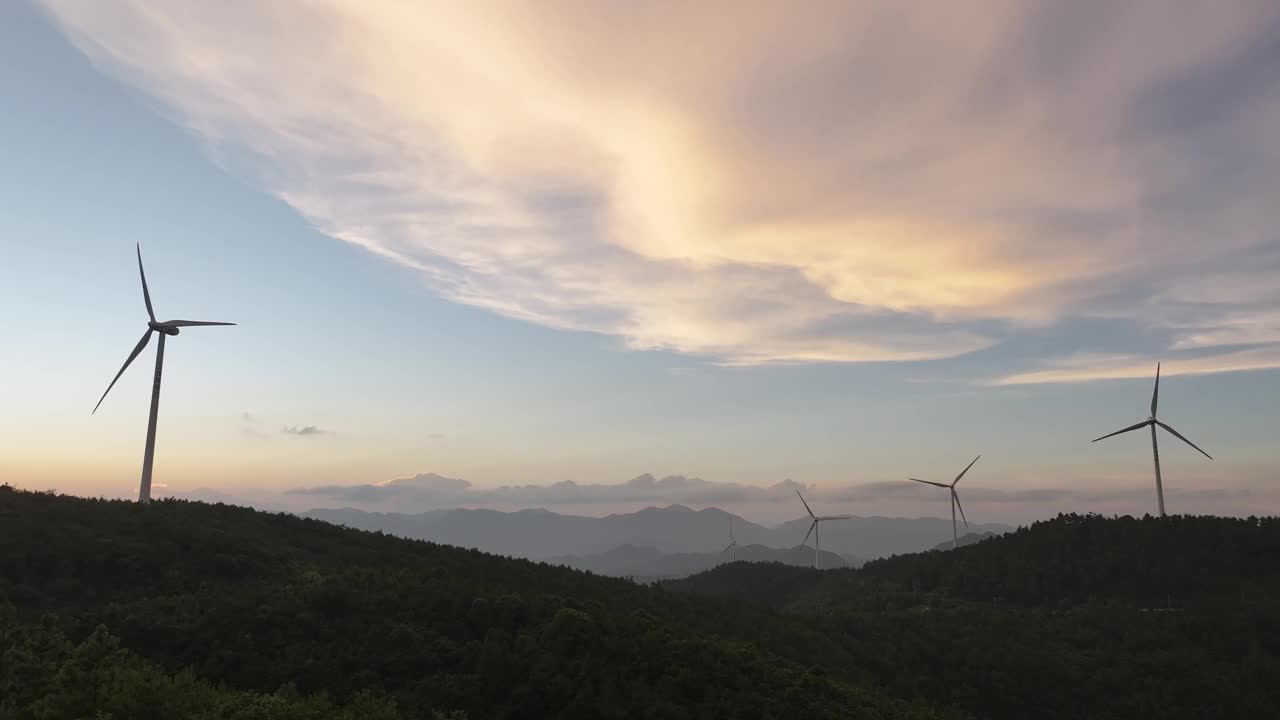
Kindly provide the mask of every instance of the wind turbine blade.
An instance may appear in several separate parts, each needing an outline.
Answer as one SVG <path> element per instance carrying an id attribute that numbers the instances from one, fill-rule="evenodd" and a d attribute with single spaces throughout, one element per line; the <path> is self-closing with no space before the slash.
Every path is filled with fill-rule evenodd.
<path id="1" fill-rule="evenodd" d="M 148 329 L 134 348 L 121 368 L 99 400 L 91 414 L 96 414 L 96 411 L 119 378 L 127 368 L 142 351 L 147 345 L 153 331 Z"/>
<path id="2" fill-rule="evenodd" d="M 1103 436 L 1090 441 L 1094 442 L 1138 429 L 1148 426 L 1152 422 L 1149 420 L 1144 420 L 1144 421 L 1115 432 Z"/>
<path id="3" fill-rule="evenodd" d="M 811 524 L 809 530 L 801 544 L 803 546 L 806 544 L 809 537 L 813 532 L 817 524 L 816 517 Z"/>
<path id="4" fill-rule="evenodd" d="M 959 481 L 977 461 L 982 455 L 978 455 L 957 477 L 953 481 L 951 485 L 953 488 Z"/>
<path id="5" fill-rule="evenodd" d="M 951 492 L 956 504 L 960 511 L 962 520 L 963 520 L 966 527 L 966 529 L 969 525 L 965 516 L 962 505 L 958 496 L 958 494 L 953 488 Z"/>
<path id="6" fill-rule="evenodd" d="M 809 507 L 801 494 L 800 494 L 798 490 L 796 492 L 798 496 L 801 500 L 810 516 L 812 517 L 816 517 L 812 511 Z"/>
<path id="7" fill-rule="evenodd" d="M 908 479 L 916 482 L 935 486 L 944 488 L 948 488 L 949 486 L 945 484 L 937 482 L 924 480 L 913 478 L 908 478 Z"/>
<path id="8" fill-rule="evenodd" d="M 206 326 L 232 326 L 237 323 L 221 322 L 200 321 L 178 320 L 173 320 L 162 323 L 163 325 L 171 327 L 183 327 Z"/>
<path id="9" fill-rule="evenodd" d="M 1154 421 L 1163 428 L 1207 457 L 1212 460 L 1214 458 L 1193 443 L 1170 426 L 1158 420 Z"/>
<path id="10" fill-rule="evenodd" d="M 725 547 L 723 551 L 722 549 L 722 554 L 729 551 L 730 550 L 734 547 L 734 543 L 731 543 Z"/>
<path id="11" fill-rule="evenodd" d="M 140 243 L 136 248 L 139 269 L 142 286 L 144 294 L 144 299 L 149 317 L 152 322 L 156 322 L 156 317 L 154 312 L 144 271 L 140 251 Z"/>
<path id="12" fill-rule="evenodd" d="M 844 520 L 853 519 L 853 516 L 847 515 L 842 515 L 838 516 L 822 516 L 816 519 L 821 520 Z"/>
<path id="13" fill-rule="evenodd" d="M 730 515 L 729 520 L 729 532 L 731 540 L 731 543 L 735 542 L 733 531 L 733 517 L 734 516 Z"/>
<path id="14" fill-rule="evenodd" d="M 1157 364 L 1157 372 L 1150 409 L 1151 416 L 1155 417 L 1157 413 L 1158 396 L 1160 376 L 1160 363 Z"/>

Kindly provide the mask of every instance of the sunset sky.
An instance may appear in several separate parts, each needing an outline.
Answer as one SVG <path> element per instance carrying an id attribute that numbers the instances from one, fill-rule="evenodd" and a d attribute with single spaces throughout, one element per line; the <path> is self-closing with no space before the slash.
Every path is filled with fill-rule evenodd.
<path id="1" fill-rule="evenodd" d="M 155 492 L 241 499 L 279 508 L 343 505 L 409 510 L 454 506 L 535 507 L 594 514 L 678 502 L 720 506 L 763 521 L 797 516 L 793 488 L 805 487 L 833 513 L 945 515 L 950 505 L 905 476 L 949 480 L 979 452 L 964 501 L 970 520 L 1014 522 L 1065 511 L 1155 512 L 1149 437 L 1140 432 L 1090 445 L 1090 439 L 1146 418 L 1156 361 L 1165 363 L 1159 416 L 1217 458 L 1211 462 L 1167 435 L 1160 440 L 1169 512 L 1280 514 L 1280 4 L 1273 2 L 515 2 L 22 0 L 0 4 L 0 480 L 22 487 L 106 496 L 136 496 L 154 355 L 147 351 L 93 416 L 90 410 L 146 326 L 133 249 L 140 242 L 158 316 L 238 322 L 237 327 L 188 329 L 167 344 Z"/>

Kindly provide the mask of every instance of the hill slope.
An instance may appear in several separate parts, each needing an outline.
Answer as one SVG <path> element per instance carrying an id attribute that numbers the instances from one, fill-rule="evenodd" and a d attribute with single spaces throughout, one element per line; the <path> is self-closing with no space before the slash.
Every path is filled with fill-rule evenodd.
<path id="1" fill-rule="evenodd" d="M 1280 603 L 1280 518 L 1230 518 L 1191 516 L 1106 518 L 1096 515 L 1060 515 L 1055 520 L 1036 523 L 1007 535 L 961 548 L 953 554 L 936 552 L 882 559 L 865 564 L 862 576 L 926 592 L 938 591 L 969 599 L 987 601 L 995 598 L 1025 606 L 1066 606 L 1095 601 L 1137 607 L 1211 607 L 1221 605 L 1263 607 Z"/>
<path id="2" fill-rule="evenodd" d="M 773 548 L 755 544 L 738 546 L 735 556 L 726 551 L 706 553 L 665 553 L 655 548 L 628 545 L 621 545 L 603 553 L 587 555 L 572 555 L 547 559 L 549 563 L 563 565 L 604 575 L 633 578 L 638 581 L 667 578 L 678 578 L 705 571 L 730 561 L 735 557 L 738 562 L 777 562 L 790 565 L 812 567 L 814 560 L 814 551 L 808 545 L 789 548 Z M 818 565 L 824 569 L 839 568 L 860 565 L 866 561 L 856 558 L 851 560 L 831 552 L 823 550 Z"/>
<path id="3" fill-rule="evenodd" d="M 682 580 L 663 583 L 666 588 L 781 611 L 794 620 L 788 639 L 761 640 L 768 648 L 795 643 L 829 673 L 967 710 L 980 717 L 1135 718 L 1153 714 L 1166 718 L 1278 716 L 1280 701 L 1280 613 L 1280 520 L 1185 517 L 1133 519 L 1067 515 L 954 551 L 920 553 L 869 562 L 859 570 L 816 571 L 780 565 L 728 565 Z M 724 628 L 721 634 L 751 633 L 749 628 Z"/>
<path id="4" fill-rule="evenodd" d="M 1133 519 L 1066 516 L 951 552 L 930 552 L 869 562 L 862 570 L 819 571 L 779 564 L 729 563 L 682 581 L 648 587 L 562 568 L 347 529 L 294 517 L 183 501 L 138 505 L 0 490 L 0 639 L 17 649 L 0 656 L 0 717 L 80 717 L 105 708 L 124 718 L 429 717 L 436 712 L 466 711 L 470 718 L 577 717 L 1133 718 L 1280 717 L 1279 537 L 1278 521 L 1207 518 Z M 145 693 L 166 699 L 168 711 L 144 711 L 119 699 Z M 199 698 L 219 713 L 200 715 L 183 698 Z M 133 656 L 111 645 L 114 634 Z M 64 703 L 51 710 L 45 695 Z"/>
<path id="5" fill-rule="evenodd" d="M 869 602 L 972 601 L 1029 607 L 1063 608 L 1092 603 L 1135 608 L 1211 609 L 1222 606 L 1263 608 L 1280 604 L 1280 518 L 1230 518 L 1186 516 L 1105 518 L 1095 515 L 1061 515 L 1054 520 L 1038 522 L 1009 534 L 976 540 L 955 550 L 943 549 L 868 561 L 860 569 L 816 573 L 773 567 L 768 592 L 760 593 L 760 577 L 728 567 L 666 584 L 668 588 L 729 597 L 741 597 L 782 609 L 863 605 Z"/>
<path id="6" fill-rule="evenodd" d="M 718 637 L 701 628 L 702 619 L 722 613 L 720 604 L 561 568 L 341 528 L 326 523 L 238 508 L 177 501 L 138 505 L 0 490 L 0 603 L 16 607 L 3 632 L 52 637 L 54 628 L 78 643 L 103 625 L 85 660 L 68 666 L 96 668 L 70 685 L 81 688 L 122 672 L 97 649 L 109 645 L 108 631 L 162 675 L 190 668 L 203 682 L 224 683 L 235 692 L 271 693 L 290 683 L 304 694 L 330 693 L 339 703 L 370 702 L 364 692 L 385 693 L 408 717 L 461 709 L 473 718 L 524 717 L 815 717 L 922 718 L 953 716 L 836 678 L 816 676 L 743 640 Z M 44 643 L 50 660 L 24 666 L 44 669 L 46 684 L 57 685 L 67 653 L 56 639 Z M 37 684 L 7 663 L 0 671 L 0 688 L 25 688 Z M 64 717 L 103 709 L 81 705 Z M 80 700 L 92 704 L 102 699 L 95 690 Z M 36 620 L 51 611 L 51 627 Z"/>

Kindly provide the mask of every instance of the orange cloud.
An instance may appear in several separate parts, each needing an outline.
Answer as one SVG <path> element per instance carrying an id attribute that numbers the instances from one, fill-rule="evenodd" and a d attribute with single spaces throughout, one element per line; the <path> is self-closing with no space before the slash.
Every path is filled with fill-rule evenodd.
<path id="1" fill-rule="evenodd" d="M 1154 209 L 1156 201 L 1204 181 L 1202 164 L 1181 138 L 1133 127 L 1167 83 L 1196 68 L 1215 65 L 1259 37 L 1267 8 L 1193 2 L 1170 14 L 1163 3 L 1134 3 L 1099 16 L 1061 4 L 992 3 L 962 5 L 857 3 L 784 4 L 412 3 L 343 0 L 233 4 L 120 2 L 106 5 L 55 0 L 47 5 L 68 33 L 100 66 L 160 97 L 237 169 L 257 158 L 255 179 L 326 233 L 417 269 L 442 296 L 533 322 L 618 336 L 628 347 L 693 352 L 730 364 L 946 358 L 993 345 L 1004 329 L 1098 312 L 1137 317 L 1134 307 L 1097 307 L 1115 290 L 1164 271 L 1193 276 L 1196 263 L 1269 242 L 1247 228 L 1272 208 L 1257 194 L 1214 205 L 1201 218 L 1216 244 L 1170 235 L 1181 217 Z M 1274 148 L 1280 111 L 1263 103 L 1229 121 L 1242 136 Z"/>

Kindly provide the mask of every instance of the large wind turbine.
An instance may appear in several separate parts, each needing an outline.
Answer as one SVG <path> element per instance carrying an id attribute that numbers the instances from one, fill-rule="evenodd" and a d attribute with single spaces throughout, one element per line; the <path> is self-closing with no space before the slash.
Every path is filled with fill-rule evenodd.
<path id="1" fill-rule="evenodd" d="M 1150 425 L 1159 513 L 1162 518 L 1166 515 L 1164 502 L 1156 428 L 1157 425 L 1192 447 L 1211 460 L 1211 456 L 1167 424 L 1157 419 L 1157 409 L 1160 374 L 1160 363 L 1157 364 L 1157 373 L 1150 408 L 1150 417 L 1144 421 L 1123 429 L 1095 439 L 1093 442 L 1139 429 Z"/>
<path id="2" fill-rule="evenodd" d="M 139 503 L 149 503 L 150 495 L 157 419 L 166 336 L 178 335 L 182 327 L 232 325 L 235 323 L 180 320 L 157 321 L 153 308 L 141 260 L 140 245 L 136 249 L 144 300 L 149 318 L 148 328 L 98 402 L 93 411 L 94 414 L 111 389 L 123 373 L 147 345 L 153 333 L 159 335 L 147 433 L 139 495 Z"/>
<path id="3" fill-rule="evenodd" d="M 729 515 L 729 532 L 730 542 L 722 552 L 723 553 L 732 551 L 731 561 L 736 561 L 736 541 L 733 534 L 733 516 Z"/>
<path id="4" fill-rule="evenodd" d="M 816 516 L 812 511 L 803 497 L 797 489 L 797 494 L 800 498 L 806 510 L 812 519 L 812 522 L 802 544 L 806 544 L 811 533 L 814 536 L 815 544 L 814 569 L 818 567 L 820 548 L 820 542 L 818 532 L 818 527 L 821 521 L 838 520 L 845 520 L 852 519 L 852 516 L 847 515 L 831 516 Z"/>
<path id="5" fill-rule="evenodd" d="M 909 480 L 939 487 L 949 490 L 951 498 L 951 512 L 953 523 L 953 550 L 958 546 L 958 529 L 956 521 L 956 510 L 959 506 L 961 516 L 967 528 L 968 524 L 956 490 L 956 486 L 960 480 L 980 457 L 979 454 L 949 485 L 943 483 L 913 478 L 909 478 Z"/>

